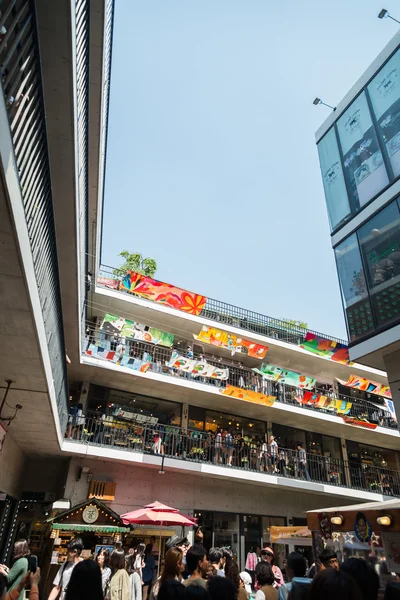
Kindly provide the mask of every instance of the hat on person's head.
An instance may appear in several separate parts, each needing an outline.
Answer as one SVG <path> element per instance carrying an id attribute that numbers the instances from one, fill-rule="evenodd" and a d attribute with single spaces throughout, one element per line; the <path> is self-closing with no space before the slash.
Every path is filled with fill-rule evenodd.
<path id="1" fill-rule="evenodd" d="M 266 545 L 263 549 L 263 552 L 272 554 L 272 556 L 275 556 L 274 553 L 273 549 L 271 547 L 267 546 Z"/>
<path id="2" fill-rule="evenodd" d="M 250 574 L 245 571 L 244 571 L 239 574 L 239 575 L 244 585 L 245 591 L 249 594 L 253 593 L 252 592 L 252 579 L 250 575 Z"/>
<path id="3" fill-rule="evenodd" d="M 174 547 L 178 546 L 177 541 L 178 543 L 180 539 L 178 535 L 173 535 L 166 541 L 165 546 L 165 547 L 167 551 Z"/>

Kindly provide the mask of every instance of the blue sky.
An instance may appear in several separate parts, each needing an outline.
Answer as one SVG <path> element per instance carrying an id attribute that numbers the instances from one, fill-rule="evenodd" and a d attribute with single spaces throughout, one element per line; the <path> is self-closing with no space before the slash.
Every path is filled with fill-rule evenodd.
<path id="1" fill-rule="evenodd" d="M 117 0 L 116 5 L 113 54 L 102 259 L 104 264 L 119 266 L 118 253 L 124 249 L 157 259 L 157 278 L 195 292 L 272 316 L 306 321 L 310 328 L 340 337 L 346 336 L 314 135 L 330 109 L 311 104 L 315 96 L 336 105 L 398 29 L 393 21 L 375 18 L 382 6 L 380 1 L 362 0 L 327 2 L 286 0 L 279 2 L 259 0 Z M 393 0 L 383 6 L 399 18 L 400 10 Z"/>

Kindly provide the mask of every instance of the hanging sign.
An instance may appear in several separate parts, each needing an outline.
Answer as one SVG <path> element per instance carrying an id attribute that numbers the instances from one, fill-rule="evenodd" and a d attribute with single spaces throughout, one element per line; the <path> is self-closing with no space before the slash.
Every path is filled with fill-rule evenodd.
<path id="1" fill-rule="evenodd" d="M 168 347 L 172 347 L 175 338 L 174 334 L 162 331 L 162 330 L 144 325 L 130 320 L 107 313 L 104 318 L 101 327 L 104 332 L 110 334 L 118 334 L 123 338 L 138 340 Z"/>
<path id="2" fill-rule="evenodd" d="M 308 391 L 304 391 L 303 396 L 296 396 L 296 399 L 300 404 L 309 406 L 311 405 L 317 408 L 328 410 L 332 410 L 338 414 L 348 414 L 352 407 L 352 403 L 334 398 L 332 398 L 322 395 Z"/>
<path id="3" fill-rule="evenodd" d="M 301 374 L 293 371 L 283 369 L 264 362 L 259 369 L 255 368 L 251 369 L 259 374 L 264 378 L 273 381 L 289 385 L 302 389 L 313 389 L 316 383 L 316 379 Z"/>
<path id="4" fill-rule="evenodd" d="M 97 280 L 98 285 L 100 285 L 113 289 L 118 289 L 119 284 L 119 280 L 118 279 L 102 277 L 100 275 Z"/>
<path id="5" fill-rule="evenodd" d="M 367 520 L 365 514 L 362 512 L 358 512 L 355 520 L 354 531 L 355 535 L 359 541 L 364 542 L 369 542 L 371 538 L 372 534 L 372 528 L 371 524 Z"/>
<path id="6" fill-rule="evenodd" d="M 151 366 L 151 362 L 147 360 L 142 360 L 130 357 L 126 355 L 121 355 L 121 353 L 114 351 L 110 351 L 100 346 L 99 347 L 91 343 L 85 353 L 86 354 L 100 360 L 106 360 L 120 366 L 128 367 L 133 370 L 142 372 L 144 373 L 148 371 Z"/>
<path id="7" fill-rule="evenodd" d="M 229 376 L 229 369 L 216 367 L 208 363 L 204 360 L 202 361 L 198 361 L 194 359 L 189 359 L 180 355 L 175 350 L 172 354 L 170 361 L 166 362 L 166 366 L 169 368 L 174 368 L 192 374 L 193 377 L 204 377 L 222 380 L 227 380 Z"/>
<path id="8" fill-rule="evenodd" d="M 236 336 L 230 333 L 208 326 L 203 326 L 199 334 L 197 335 L 193 334 L 194 339 L 204 343 L 207 343 L 230 351 L 232 355 L 236 352 L 241 352 L 243 348 L 246 350 L 249 357 L 263 359 L 266 355 L 268 347 L 264 346 Z"/>
<path id="9" fill-rule="evenodd" d="M 323 338 L 311 332 L 307 332 L 304 341 L 298 345 L 302 348 L 320 356 L 325 357 L 342 364 L 351 364 L 349 357 L 349 351 L 347 346 L 336 341 Z"/>
<path id="10" fill-rule="evenodd" d="M 312 534 L 310 530 L 305 526 L 270 526 L 270 539 L 271 543 L 282 543 L 282 540 L 285 539 L 295 540 L 311 538 Z"/>
<path id="11" fill-rule="evenodd" d="M 200 315 L 206 303 L 207 299 L 205 296 L 199 295 L 163 282 L 157 281 L 151 278 L 132 271 L 128 271 L 123 278 L 121 282 L 121 288 L 126 290 L 134 294 L 153 301 L 188 313 L 194 315 Z"/>
<path id="12" fill-rule="evenodd" d="M 377 428 L 377 424 L 371 423 L 367 421 L 353 417 L 349 417 L 347 416 L 341 415 L 343 420 L 345 423 L 350 425 L 364 428 L 373 430 Z"/>
<path id="13" fill-rule="evenodd" d="M 250 390 L 245 390 L 231 385 L 227 385 L 225 389 L 220 389 L 220 393 L 224 395 L 239 399 L 245 401 L 270 407 L 275 403 L 276 397 L 274 396 L 270 396 Z"/>
<path id="14" fill-rule="evenodd" d="M 390 389 L 390 387 L 355 375 L 351 375 L 346 383 L 343 380 L 337 379 L 342 385 L 356 389 L 369 393 L 378 395 L 387 398 L 391 399 L 392 395 Z"/>

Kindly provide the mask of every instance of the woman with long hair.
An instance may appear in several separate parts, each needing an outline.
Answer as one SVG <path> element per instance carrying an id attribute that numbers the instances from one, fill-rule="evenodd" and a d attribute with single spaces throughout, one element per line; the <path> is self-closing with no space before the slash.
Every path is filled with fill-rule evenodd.
<path id="1" fill-rule="evenodd" d="M 95 561 L 89 559 L 79 562 L 73 569 L 66 593 L 65 600 L 103 600 L 102 576 L 101 569 L 97 560 L 98 556 L 97 556 Z"/>
<path id="2" fill-rule="evenodd" d="M 177 547 L 173 547 L 165 554 L 164 566 L 161 575 L 152 588 L 151 599 L 157 600 L 160 588 L 164 584 L 168 581 L 175 580 L 180 582 L 182 579 L 182 574 L 184 567 L 183 553 L 181 549 Z"/>
<path id="3" fill-rule="evenodd" d="M 30 553 L 27 540 L 22 539 L 15 542 L 13 552 L 13 564 L 7 576 L 8 578 L 8 590 L 9 592 L 18 586 L 19 583 L 28 570 L 28 557 Z M 25 593 L 23 590 L 19 596 L 19 600 L 24 600 Z"/>
<path id="4" fill-rule="evenodd" d="M 229 579 L 233 584 L 235 588 L 236 592 L 236 597 L 240 600 L 247 600 L 247 595 L 243 585 L 241 581 L 239 572 L 239 568 L 236 561 L 233 559 L 226 564 L 225 569 L 225 578 Z"/>
<path id="5" fill-rule="evenodd" d="M 110 551 L 106 548 L 100 548 L 96 556 L 96 561 L 99 566 L 101 573 L 103 593 L 105 593 L 106 588 L 109 581 L 111 577 L 111 570 L 109 566 L 110 560 Z"/>
<path id="6" fill-rule="evenodd" d="M 112 575 L 106 593 L 107 600 L 130 600 L 130 585 L 129 576 L 125 568 L 125 552 L 121 549 L 117 549 L 111 554 L 110 565 Z"/>
<path id="7" fill-rule="evenodd" d="M 136 547 L 136 550 L 134 556 L 134 571 L 138 573 L 141 579 L 142 584 L 143 586 L 143 577 L 142 572 L 144 565 L 145 567 L 144 560 L 145 548 L 146 548 L 145 544 L 141 543 Z"/>
<path id="8" fill-rule="evenodd" d="M 142 599 L 146 600 L 148 592 L 151 587 L 153 579 L 156 566 L 155 559 L 152 553 L 153 548 L 152 544 L 148 544 L 145 549 L 144 558 L 144 566 L 142 572 L 143 588 Z"/>

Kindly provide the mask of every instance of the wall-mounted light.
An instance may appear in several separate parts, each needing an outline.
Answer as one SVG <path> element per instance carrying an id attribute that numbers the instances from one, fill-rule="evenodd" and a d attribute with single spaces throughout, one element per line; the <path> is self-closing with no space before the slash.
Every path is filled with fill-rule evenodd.
<path id="1" fill-rule="evenodd" d="M 313 102 L 313 103 L 315 106 L 319 105 L 323 105 L 328 107 L 332 109 L 334 112 L 336 109 L 336 107 L 334 107 L 322 101 L 320 98 L 316 97 Z"/>
<path id="2" fill-rule="evenodd" d="M 342 516 L 341 515 L 338 515 L 331 517 L 331 523 L 338 526 L 342 525 L 344 520 Z"/>
<path id="3" fill-rule="evenodd" d="M 378 17 L 380 19 L 388 18 L 398 23 L 400 23 L 400 21 L 399 21 L 390 15 L 387 9 L 383 9 L 379 12 Z"/>
<path id="4" fill-rule="evenodd" d="M 386 526 L 390 526 L 392 522 L 392 518 L 388 515 L 384 515 L 377 518 L 377 522 L 379 525 Z"/>

